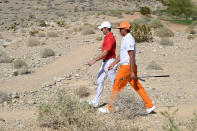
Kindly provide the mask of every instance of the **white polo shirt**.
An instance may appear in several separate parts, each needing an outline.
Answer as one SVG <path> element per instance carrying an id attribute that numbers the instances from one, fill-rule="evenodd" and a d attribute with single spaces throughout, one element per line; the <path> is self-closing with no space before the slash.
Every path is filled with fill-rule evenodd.
<path id="1" fill-rule="evenodd" d="M 121 46 L 120 51 L 120 63 L 121 65 L 126 64 L 130 64 L 130 57 L 128 53 L 129 50 L 134 50 L 134 54 L 136 55 L 136 50 L 135 41 L 133 37 L 129 32 L 127 35 L 122 38 Z M 136 60 L 135 61 L 136 63 Z"/>

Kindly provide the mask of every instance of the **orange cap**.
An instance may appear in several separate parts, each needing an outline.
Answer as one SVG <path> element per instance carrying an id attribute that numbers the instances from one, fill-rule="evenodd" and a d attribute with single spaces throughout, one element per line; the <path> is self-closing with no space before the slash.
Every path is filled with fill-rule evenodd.
<path id="1" fill-rule="evenodd" d="M 122 22 L 121 21 L 120 26 L 116 27 L 119 29 L 123 28 L 126 29 L 130 30 L 131 26 L 129 22 Z"/>

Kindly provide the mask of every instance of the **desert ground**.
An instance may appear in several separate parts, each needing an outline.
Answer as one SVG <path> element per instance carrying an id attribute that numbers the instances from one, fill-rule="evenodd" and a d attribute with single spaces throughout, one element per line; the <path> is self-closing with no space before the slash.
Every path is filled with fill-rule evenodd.
<path id="1" fill-rule="evenodd" d="M 117 44 L 117 53 L 118 55 L 122 37 L 121 37 L 118 30 L 114 26 L 122 21 L 127 21 L 131 22 L 144 17 L 140 13 L 132 10 L 138 10 L 139 6 L 144 5 L 149 6 L 152 10 L 163 7 L 161 3 L 157 1 L 138 2 L 120 1 L 114 1 L 68 0 L 58 0 L 54 1 L 44 0 L 43 1 L 19 0 L 14 1 L 8 0 L 0 0 L 0 55 L 3 51 L 13 62 L 0 62 L 0 130 L 11 131 L 17 131 L 30 130 L 34 131 L 41 130 L 53 130 L 53 129 L 39 126 L 36 113 L 39 105 L 45 103 L 52 101 L 56 96 L 57 90 L 63 89 L 69 94 L 76 95 L 75 90 L 81 88 L 87 89 L 88 95 L 79 99 L 82 101 L 91 100 L 95 95 L 97 86 L 96 77 L 102 61 L 98 62 L 94 65 L 90 67 L 87 65 L 88 61 L 98 55 L 101 51 L 102 42 L 104 38 L 103 33 L 96 27 L 104 21 L 110 21 L 113 27 L 112 30 L 116 38 Z M 161 21 L 165 27 L 167 27 L 175 34 L 168 39 L 174 44 L 168 45 L 161 45 L 162 38 L 157 36 L 153 28 L 153 39 L 148 42 L 136 43 L 137 53 L 138 76 L 161 75 L 170 75 L 170 77 L 162 78 L 144 78 L 145 81 L 140 81 L 148 93 L 153 102 L 157 108 L 154 114 L 146 115 L 140 115 L 134 118 L 120 120 L 123 122 L 132 123 L 131 125 L 137 128 L 136 130 L 153 131 L 161 130 L 166 120 L 159 112 L 166 111 L 172 112 L 177 109 L 176 120 L 181 123 L 181 130 L 187 129 L 184 125 L 187 121 L 193 117 L 193 113 L 197 110 L 197 38 L 191 39 L 186 38 L 190 34 L 186 31 L 189 25 L 176 24 L 165 21 Z M 100 105 L 108 102 L 112 91 L 112 87 L 107 79 Z M 140 98 L 130 85 L 126 85 L 124 92 L 134 97 L 137 102 L 143 104 Z M 106 14 L 100 13 L 105 10 L 118 10 L 116 9 L 125 10 L 121 16 L 110 15 Z M 14 68 L 14 61 L 19 59 L 28 64 L 25 70 Z M 43 49 L 52 49 L 55 53 L 48 57 L 44 57 L 42 53 Z M 103 114 L 98 112 L 100 118 L 112 118 L 117 114 Z M 131 10 L 134 11 L 131 13 L 124 13 Z M 157 17 L 152 14 L 152 18 Z M 43 20 L 46 25 L 42 25 Z"/>

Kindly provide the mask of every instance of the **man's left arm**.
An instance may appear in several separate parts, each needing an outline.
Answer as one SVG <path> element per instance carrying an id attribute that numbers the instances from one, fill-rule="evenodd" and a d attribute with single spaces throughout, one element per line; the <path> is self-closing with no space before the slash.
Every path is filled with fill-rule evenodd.
<path id="1" fill-rule="evenodd" d="M 138 79 L 137 78 L 137 77 L 134 72 L 134 67 L 135 69 L 134 65 L 135 67 L 135 55 L 134 50 L 129 50 L 128 53 L 130 57 L 130 78 L 134 80 Z"/>

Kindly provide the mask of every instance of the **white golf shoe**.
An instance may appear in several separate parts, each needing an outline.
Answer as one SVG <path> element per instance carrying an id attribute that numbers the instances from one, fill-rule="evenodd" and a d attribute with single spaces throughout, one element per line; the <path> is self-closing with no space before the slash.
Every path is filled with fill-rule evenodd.
<path id="1" fill-rule="evenodd" d="M 146 109 L 147 114 L 149 114 L 155 110 L 157 108 L 154 106 L 151 108 Z"/>
<path id="2" fill-rule="evenodd" d="M 93 106 L 94 107 L 98 107 L 100 105 L 93 100 L 90 100 L 88 103 L 88 104 Z"/>
<path id="3" fill-rule="evenodd" d="M 107 109 L 109 108 L 99 108 L 99 111 L 103 113 L 109 113 L 111 112 Z"/>

